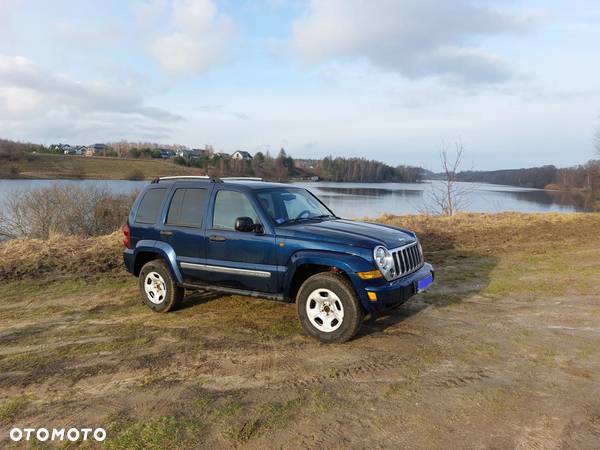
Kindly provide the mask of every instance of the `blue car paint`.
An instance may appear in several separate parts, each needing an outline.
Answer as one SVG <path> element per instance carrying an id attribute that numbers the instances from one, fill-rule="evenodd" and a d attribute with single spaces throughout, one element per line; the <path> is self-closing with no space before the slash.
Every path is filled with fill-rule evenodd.
<path id="1" fill-rule="evenodd" d="M 136 274 L 136 260 L 142 252 L 155 252 L 165 260 L 178 283 L 201 282 L 272 294 L 280 294 L 290 301 L 292 282 L 297 271 L 307 264 L 315 264 L 334 268 L 345 273 L 351 281 L 366 312 L 381 311 L 404 301 L 417 292 L 419 280 L 434 275 L 433 267 L 426 263 L 416 272 L 392 281 L 383 279 L 362 280 L 357 273 L 376 270 L 372 250 L 379 244 L 391 249 L 416 241 L 416 233 L 397 227 L 339 219 L 316 222 L 310 221 L 284 225 L 276 223 L 262 207 L 256 196 L 256 191 L 291 186 L 274 183 L 258 182 L 233 182 L 217 183 L 210 181 L 182 181 L 153 183 L 144 189 L 133 204 L 129 219 L 133 249 L 124 250 L 124 262 L 129 272 Z M 217 229 L 213 228 L 213 211 L 216 195 L 219 190 L 232 190 L 245 194 L 254 207 L 264 228 L 264 234 Z M 177 188 L 204 188 L 210 191 L 205 207 L 202 228 L 181 231 L 176 245 L 172 238 L 160 236 L 161 231 L 179 231 L 165 224 L 169 203 Z M 156 224 L 137 224 L 135 218 L 144 193 L 155 188 L 167 188 Z M 186 263 L 268 272 L 270 276 L 261 278 L 237 274 L 224 274 L 193 269 L 181 269 L 181 263 Z M 174 247 L 192 249 L 184 255 L 178 254 Z M 370 301 L 367 292 L 376 292 L 378 301 Z M 209 236 L 223 236 L 226 241 L 211 241 Z"/>

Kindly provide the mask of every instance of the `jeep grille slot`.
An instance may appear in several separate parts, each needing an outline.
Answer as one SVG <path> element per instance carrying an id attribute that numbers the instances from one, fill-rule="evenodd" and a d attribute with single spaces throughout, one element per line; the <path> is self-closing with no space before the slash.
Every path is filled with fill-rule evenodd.
<path id="1" fill-rule="evenodd" d="M 398 278 L 409 274 L 417 270 L 422 267 L 424 261 L 417 241 L 406 246 L 391 250 L 395 268 L 396 276 L 393 278 Z"/>

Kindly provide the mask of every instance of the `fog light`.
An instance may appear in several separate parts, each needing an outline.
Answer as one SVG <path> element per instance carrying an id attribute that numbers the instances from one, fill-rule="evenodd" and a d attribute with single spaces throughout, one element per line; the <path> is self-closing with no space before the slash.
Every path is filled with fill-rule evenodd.
<path id="1" fill-rule="evenodd" d="M 367 291 L 369 292 L 367 292 L 369 300 L 374 302 L 377 301 L 377 294 L 374 292 Z"/>
<path id="2" fill-rule="evenodd" d="M 375 279 L 380 278 L 383 276 L 380 270 L 376 270 L 365 272 L 359 272 L 357 273 L 359 277 L 360 278 L 364 280 Z"/>

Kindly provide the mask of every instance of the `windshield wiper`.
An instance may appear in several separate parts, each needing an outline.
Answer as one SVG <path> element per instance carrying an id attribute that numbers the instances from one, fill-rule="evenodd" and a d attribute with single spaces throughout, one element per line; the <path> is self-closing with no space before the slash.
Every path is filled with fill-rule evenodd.
<path id="1" fill-rule="evenodd" d="M 328 214 L 321 214 L 323 215 L 319 215 L 308 217 L 299 217 L 291 219 L 289 219 L 281 223 L 281 225 L 289 224 L 307 220 L 320 220 L 328 218 L 336 218 L 338 217 Z"/>
<path id="2" fill-rule="evenodd" d="M 314 216 L 307 218 L 310 219 L 320 219 L 333 218 L 337 218 L 337 217 L 330 214 L 323 214 L 321 215 Z"/>

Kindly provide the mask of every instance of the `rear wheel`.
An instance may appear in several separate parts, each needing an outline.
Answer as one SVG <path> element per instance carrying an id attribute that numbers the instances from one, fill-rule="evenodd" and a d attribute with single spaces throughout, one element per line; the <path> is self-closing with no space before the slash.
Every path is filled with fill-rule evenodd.
<path id="1" fill-rule="evenodd" d="M 364 312 L 353 287 L 347 279 L 341 275 L 334 273 L 326 272 L 314 275 L 306 280 L 299 289 L 296 301 L 299 320 L 305 331 L 311 336 L 323 342 L 329 343 L 336 342 L 344 342 L 352 338 L 357 332 L 364 316 Z"/>
<path id="2" fill-rule="evenodd" d="M 163 260 L 157 259 L 145 264 L 142 268 L 139 275 L 139 288 L 145 304 L 150 307 L 153 311 L 162 313 L 171 311 L 183 299 L 185 289 L 177 285 L 168 268 Z"/>

